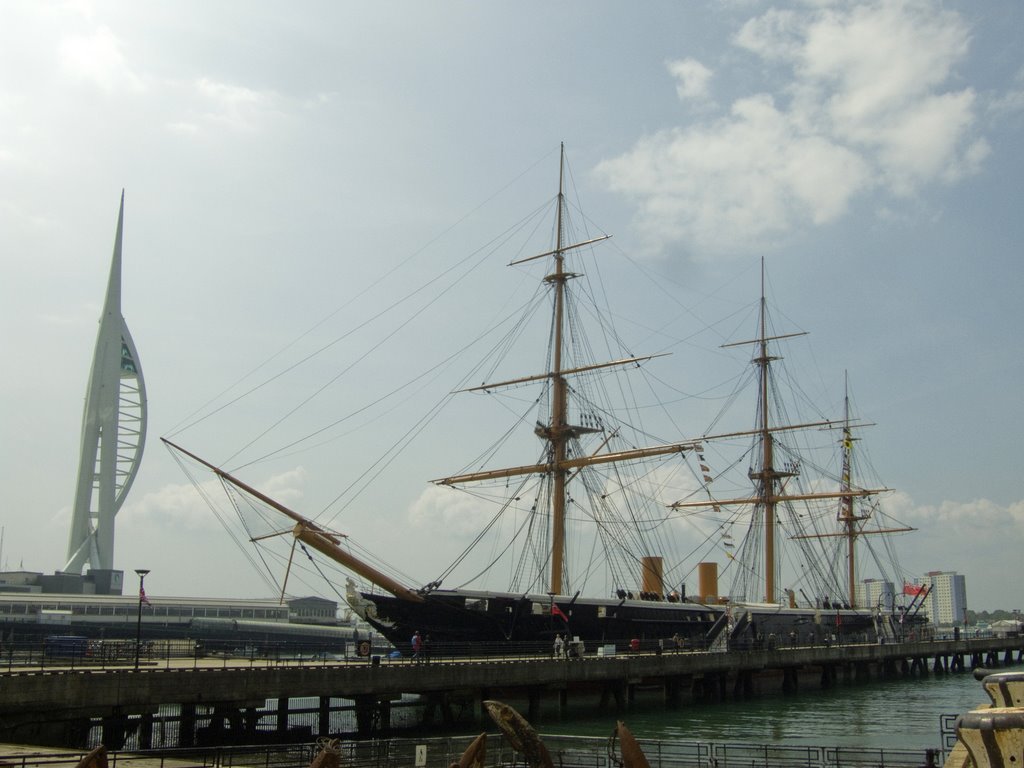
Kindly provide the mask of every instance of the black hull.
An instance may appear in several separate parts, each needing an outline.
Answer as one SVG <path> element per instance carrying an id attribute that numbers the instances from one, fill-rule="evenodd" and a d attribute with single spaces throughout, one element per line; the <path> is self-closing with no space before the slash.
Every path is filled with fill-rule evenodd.
<path id="1" fill-rule="evenodd" d="M 849 609 L 786 609 L 776 606 L 726 606 L 681 602 L 603 599 L 555 599 L 556 612 L 551 610 L 552 602 L 548 596 L 437 591 L 427 594 L 424 603 L 410 602 L 390 595 L 362 593 L 361 609 L 369 607 L 364 618 L 404 654 L 410 653 L 411 636 L 418 631 L 440 652 L 458 654 L 550 649 L 556 633 L 582 641 L 587 651 L 614 644 L 618 652 L 638 647 L 645 648 L 675 647 L 678 640 L 683 646 L 696 649 L 713 647 L 716 640 L 728 640 L 728 648 L 738 649 L 797 643 L 803 644 L 836 641 L 874 642 L 878 637 L 872 612 Z"/>

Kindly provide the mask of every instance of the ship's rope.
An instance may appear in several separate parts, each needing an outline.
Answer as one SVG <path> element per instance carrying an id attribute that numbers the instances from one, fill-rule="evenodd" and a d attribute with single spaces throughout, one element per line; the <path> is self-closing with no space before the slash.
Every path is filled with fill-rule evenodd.
<path id="1" fill-rule="evenodd" d="M 311 554 L 305 545 L 303 541 L 297 541 L 300 548 L 314 568 L 331 590 L 339 599 L 342 603 L 346 603 L 346 597 L 335 587 L 334 583 L 323 571 L 318 562 Z"/>
<path id="2" fill-rule="evenodd" d="M 170 454 L 234 543 L 253 568 L 260 576 L 267 587 L 273 590 L 275 585 L 269 575 L 270 570 L 268 565 L 260 554 L 259 563 L 253 556 L 250 549 L 240 538 L 235 528 L 229 523 L 227 518 L 208 492 L 206 487 L 190 469 L 191 464 L 186 462 L 184 455 L 165 443 Z M 229 491 L 234 487 L 227 484 L 225 480 L 220 479 L 220 484 L 240 521 L 242 517 L 237 498 Z"/>
<path id="3" fill-rule="evenodd" d="M 548 151 L 456 219 L 452 223 L 351 297 L 323 317 L 226 388 L 173 426 L 168 436 L 177 435 L 256 392 L 286 373 L 316 357 L 379 317 L 388 316 L 397 308 L 409 301 L 442 276 L 477 257 L 477 263 L 485 261 L 515 233 L 520 231 L 527 221 L 534 220 L 540 212 L 549 208 L 550 202 L 545 202 L 500 233 L 488 243 L 469 254 L 433 280 L 397 299 L 379 313 L 332 340 L 301 360 L 270 376 L 236 397 L 212 410 L 207 410 L 215 403 L 297 344 L 303 339 L 378 286 L 386 284 L 391 276 L 407 269 L 409 264 L 426 253 L 435 244 L 451 233 L 548 159 L 552 153 Z M 463 272 L 463 277 L 471 273 L 471 269 Z"/>

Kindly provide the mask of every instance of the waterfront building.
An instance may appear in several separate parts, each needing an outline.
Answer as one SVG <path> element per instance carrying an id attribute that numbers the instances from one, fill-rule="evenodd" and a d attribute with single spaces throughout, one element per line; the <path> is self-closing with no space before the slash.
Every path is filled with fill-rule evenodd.
<path id="1" fill-rule="evenodd" d="M 333 642 L 339 650 L 358 639 L 370 640 L 375 646 L 383 644 L 383 639 L 346 610 L 340 618 L 338 602 L 316 597 L 260 599 L 149 596 L 143 603 L 137 595 L 65 594 L 21 590 L 3 591 L 4 576 L 23 582 L 32 582 L 31 576 L 46 578 L 43 574 L 0 574 L 0 637 L 3 641 L 26 640 L 54 635 L 78 635 L 93 638 L 133 638 L 139 625 L 147 638 L 188 638 L 206 640 Z"/>
<path id="2" fill-rule="evenodd" d="M 937 626 L 962 627 L 966 623 L 967 609 L 966 580 L 964 576 L 954 571 L 934 571 L 926 574 L 930 588 L 930 592 L 926 601 L 926 608 L 933 624 Z"/>
<path id="3" fill-rule="evenodd" d="M 138 617 L 139 599 L 137 595 L 90 595 L 27 593 L 0 593 L 0 622 L 7 624 L 73 623 L 86 625 L 107 626 L 126 624 L 133 628 Z M 183 624 L 194 618 L 244 619 L 287 623 L 289 619 L 289 606 L 276 600 L 252 600 L 217 598 L 171 597 L 162 596 L 147 598 L 149 604 L 143 605 L 143 623 Z"/>
<path id="4" fill-rule="evenodd" d="M 313 596 L 292 599 L 288 601 L 288 618 L 292 623 L 311 624 L 337 624 L 338 618 L 338 602 L 329 599 Z"/>
<path id="5" fill-rule="evenodd" d="M 896 602 L 896 592 L 893 582 L 879 579 L 866 579 L 856 585 L 856 597 L 857 605 L 864 608 L 871 608 L 880 610 L 886 613 L 893 613 Z"/>

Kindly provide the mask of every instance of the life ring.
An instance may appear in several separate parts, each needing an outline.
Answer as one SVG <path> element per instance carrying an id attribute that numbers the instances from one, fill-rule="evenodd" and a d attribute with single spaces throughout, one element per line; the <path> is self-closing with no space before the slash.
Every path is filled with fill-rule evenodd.
<path id="1" fill-rule="evenodd" d="M 359 643 L 358 648 L 358 655 L 364 657 L 369 655 L 371 651 L 371 645 L 369 641 L 364 640 Z"/>

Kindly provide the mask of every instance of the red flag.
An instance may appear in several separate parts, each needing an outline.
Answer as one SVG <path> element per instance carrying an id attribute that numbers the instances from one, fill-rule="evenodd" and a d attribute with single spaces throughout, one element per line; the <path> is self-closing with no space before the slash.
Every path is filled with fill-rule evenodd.
<path id="1" fill-rule="evenodd" d="M 554 616 L 559 616 L 563 621 L 568 622 L 568 617 L 556 604 L 552 603 L 551 610 L 551 614 Z"/>
<path id="2" fill-rule="evenodd" d="M 912 596 L 916 596 L 920 594 L 924 589 L 924 585 L 913 584 L 905 582 L 903 587 L 903 591 L 904 595 Z"/>
<path id="3" fill-rule="evenodd" d="M 139 595 L 140 603 L 147 605 L 151 605 L 151 604 L 145 593 L 144 588 L 140 585 Z"/>

